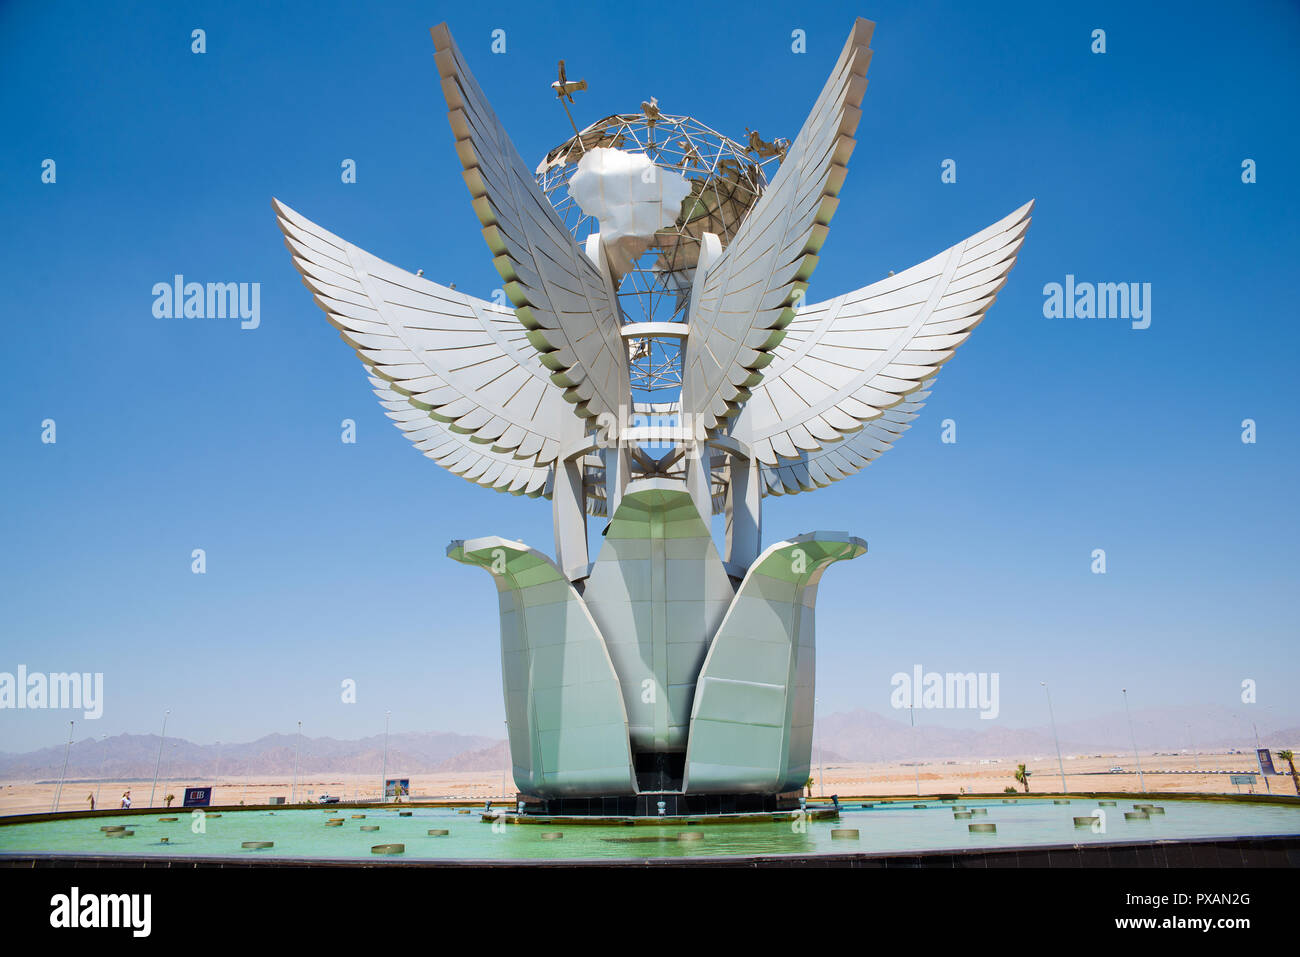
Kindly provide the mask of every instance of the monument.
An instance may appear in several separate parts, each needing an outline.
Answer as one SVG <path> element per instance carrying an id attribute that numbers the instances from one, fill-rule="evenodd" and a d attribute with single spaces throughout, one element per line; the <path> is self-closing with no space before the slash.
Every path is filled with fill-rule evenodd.
<path id="1" fill-rule="evenodd" d="M 272 201 L 295 265 L 327 317 L 360 358 L 389 417 L 424 454 L 455 474 L 495 491 L 551 499 L 555 555 L 498 536 L 453 541 L 447 556 L 490 573 L 498 590 L 504 695 L 514 778 L 522 800 L 547 813 L 673 814 L 778 809 L 793 806 L 810 773 L 814 696 L 814 607 L 821 576 L 832 563 L 865 554 L 866 543 L 846 533 L 816 531 L 762 547 L 762 499 L 811 491 L 854 474 L 888 449 L 919 413 L 938 371 L 990 308 L 1022 245 L 1032 203 L 917 266 L 829 300 L 804 298 L 845 179 L 866 82 L 873 23 L 859 19 L 795 139 L 733 141 L 690 117 L 663 113 L 655 99 L 577 130 L 532 169 L 519 156 L 445 25 L 432 29 L 436 62 L 464 180 L 504 286 L 493 299 L 480 299 L 386 263 Z M 555 91 L 566 112 L 586 81 L 568 81 L 562 60 Z M 593 562 L 588 552 L 588 520 L 600 520 L 601 543 Z M 724 517 L 721 554 L 710 531 L 714 514 Z"/>

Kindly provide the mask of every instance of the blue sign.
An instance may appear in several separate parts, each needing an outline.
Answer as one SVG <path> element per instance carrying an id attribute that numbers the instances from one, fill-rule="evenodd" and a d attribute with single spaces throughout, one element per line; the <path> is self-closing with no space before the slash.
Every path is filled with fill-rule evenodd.
<path id="1" fill-rule="evenodd" d="M 1257 749 L 1257 756 L 1262 774 L 1274 774 L 1278 773 L 1275 768 L 1270 750 L 1265 748 Z"/>
<path id="2" fill-rule="evenodd" d="M 212 789 L 207 787 L 188 787 L 184 789 L 183 807 L 205 807 L 210 805 L 212 793 Z"/>
<path id="3" fill-rule="evenodd" d="M 410 783 L 409 779 L 388 779 L 385 781 L 384 794 L 384 799 L 396 798 L 400 799 L 403 796 L 409 797 L 410 789 Z"/>

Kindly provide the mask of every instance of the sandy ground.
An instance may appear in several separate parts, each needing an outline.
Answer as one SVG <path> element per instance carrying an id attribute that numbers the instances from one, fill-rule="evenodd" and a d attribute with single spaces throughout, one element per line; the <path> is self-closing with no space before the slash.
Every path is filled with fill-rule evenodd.
<path id="1" fill-rule="evenodd" d="M 1030 758 L 1024 762 L 1030 772 L 1029 793 L 1062 793 L 1061 764 L 1065 773 L 1065 791 L 1072 793 L 1109 791 L 1136 792 L 1140 790 L 1191 793 L 1250 793 L 1251 787 L 1231 785 L 1230 773 L 1257 773 L 1254 754 L 1146 755 L 1141 756 L 1142 779 L 1141 783 L 1131 755 L 1067 756 L 1059 765 L 1055 756 Z M 813 795 L 838 793 L 843 796 L 876 796 L 911 795 L 920 794 L 997 793 L 1010 786 L 1025 791 L 1014 779 L 1018 759 L 993 759 L 987 763 L 971 760 L 926 762 L 916 766 L 897 763 L 825 765 L 824 774 L 813 754 Z M 1288 774 L 1269 776 L 1267 789 L 1263 777 L 1256 776 L 1255 792 L 1296 795 L 1296 788 Z M 1111 773 L 1110 767 L 1123 767 L 1123 772 Z"/>
<path id="2" fill-rule="evenodd" d="M 915 767 L 899 763 L 836 763 L 820 767 L 813 753 L 813 796 L 869 797 L 914 795 L 919 794 L 998 793 L 1011 786 L 1024 793 L 1014 780 L 1017 761 L 1006 759 L 983 762 L 970 760 L 925 762 Z M 1228 772 L 1255 773 L 1253 754 L 1142 756 L 1143 781 L 1147 791 L 1216 793 L 1250 792 L 1250 787 L 1231 785 Z M 504 799 L 501 771 L 435 773 L 410 776 L 413 800 L 462 800 L 473 804 Z M 1071 793 L 1103 791 L 1138 792 L 1140 788 L 1131 754 L 1065 758 L 1066 788 Z M 89 795 L 98 792 L 97 808 L 119 807 L 123 791 L 130 789 L 134 808 L 148 806 L 152 781 L 65 782 L 59 805 L 62 810 L 87 809 Z M 223 779 L 215 783 L 213 805 L 266 804 L 271 797 L 294 798 L 295 792 L 291 775 Z M 323 792 L 347 800 L 377 800 L 380 789 L 379 775 L 319 775 L 297 780 L 297 801 L 315 801 Z M 0 815 L 51 811 L 58 782 L 0 781 Z M 1061 793 L 1060 771 L 1055 757 L 1029 759 L 1030 794 Z M 1267 790 L 1262 778 L 1256 778 L 1256 792 L 1295 795 L 1297 791 L 1288 774 L 1269 777 Z M 162 807 L 166 793 L 181 795 L 185 784 L 198 787 L 212 782 L 173 782 L 158 783 L 153 804 Z M 1108 772 L 1113 765 L 1125 768 L 1123 773 Z M 514 800 L 513 783 L 507 799 Z"/>

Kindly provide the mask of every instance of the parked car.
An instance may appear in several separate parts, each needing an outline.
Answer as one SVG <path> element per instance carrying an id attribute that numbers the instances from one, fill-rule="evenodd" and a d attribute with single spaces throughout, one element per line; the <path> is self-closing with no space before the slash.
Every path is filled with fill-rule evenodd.
<path id="1" fill-rule="evenodd" d="M 1109 770 L 1110 773 L 1121 773 L 1125 770 L 1120 766 L 1112 766 Z"/>
<path id="2" fill-rule="evenodd" d="M 323 804 L 336 804 L 340 802 L 340 798 L 336 796 L 331 796 L 327 794 L 322 794 L 318 799 L 318 803 Z"/>

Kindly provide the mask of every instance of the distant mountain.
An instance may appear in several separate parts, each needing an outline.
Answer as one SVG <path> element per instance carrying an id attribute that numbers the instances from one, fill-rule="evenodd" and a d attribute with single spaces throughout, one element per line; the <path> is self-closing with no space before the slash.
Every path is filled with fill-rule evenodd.
<path id="1" fill-rule="evenodd" d="M 978 758 L 1043 757 L 1056 753 L 1050 727 L 1013 728 L 993 720 L 975 728 L 952 728 L 936 723 L 943 712 L 923 712 L 913 729 L 905 720 L 859 709 L 820 717 L 812 757 L 814 764 Z M 292 774 L 297 759 L 300 775 L 378 773 L 384 765 L 384 735 L 376 735 L 354 740 L 303 737 L 299 751 L 297 735 L 276 733 L 242 744 L 198 745 L 180 738 L 166 738 L 159 776 L 164 780 L 213 781 L 220 777 Z M 1236 711 L 1189 707 L 1132 712 L 1133 735 L 1141 752 L 1160 751 L 1254 749 L 1257 724 L 1261 745 L 1276 749 L 1300 746 L 1300 727 L 1271 711 L 1246 706 Z M 467 772 L 499 771 L 508 765 L 505 740 L 443 732 L 404 732 L 388 736 L 387 767 L 394 777 L 448 771 Z M 67 779 L 150 780 L 158 759 L 159 735 L 121 735 L 103 740 L 88 738 L 71 745 Z M 1130 754 L 1133 746 L 1127 716 L 1121 711 L 1086 721 L 1063 723 L 1058 727 L 1063 754 Z M 63 768 L 64 746 L 54 746 L 22 754 L 0 754 L 0 780 L 57 780 Z"/>
<path id="2" fill-rule="evenodd" d="M 1130 736 L 1128 719 L 1122 708 L 1082 722 L 1062 723 L 1059 727 L 1063 747 L 1066 741 L 1100 743 L 1109 747 L 1132 750 L 1134 737 L 1140 751 L 1156 750 L 1171 751 L 1237 748 L 1252 751 L 1256 745 L 1256 728 L 1259 736 L 1259 746 L 1277 749 L 1297 743 L 1296 716 L 1258 705 L 1243 705 L 1231 711 L 1227 708 L 1188 705 L 1170 708 L 1132 711 L 1133 732 Z"/>
<path id="3" fill-rule="evenodd" d="M 921 758 L 995 757 L 1054 748 L 1050 735 L 993 726 L 986 730 L 965 730 L 920 723 L 914 728 L 905 723 L 861 709 L 821 717 L 815 742 L 825 747 L 827 755 L 834 753 L 846 761 L 867 762 L 905 761 Z M 814 763 L 818 755 L 814 749 Z"/>
<path id="4" fill-rule="evenodd" d="M 1056 745 L 1050 727 L 1014 728 L 992 721 L 987 729 L 957 729 L 934 724 L 936 712 L 925 712 L 925 719 L 912 728 L 905 719 L 896 719 L 859 709 L 821 717 L 816 732 L 816 743 L 852 762 L 874 762 L 941 759 L 1044 756 L 1055 753 Z M 1190 707 L 1132 712 L 1133 734 L 1122 711 L 1086 721 L 1059 724 L 1060 746 L 1064 754 L 1131 753 L 1135 736 L 1139 752 L 1197 750 L 1254 749 L 1255 730 L 1242 712 Z M 1259 729 L 1260 745 L 1276 749 L 1300 744 L 1300 726 L 1283 726 L 1281 717 L 1263 710 L 1251 713 Z"/>
<path id="5" fill-rule="evenodd" d="M 217 777 L 292 773 L 296 749 L 299 771 L 305 774 L 378 772 L 384 766 L 384 738 L 382 734 L 351 741 L 303 736 L 299 750 L 297 735 L 271 734 L 249 743 L 201 745 L 171 736 L 165 740 L 159 776 L 197 781 L 213 780 Z M 114 778 L 122 780 L 152 777 L 159 758 L 159 736 L 123 734 L 103 740 L 89 738 L 74 742 L 68 755 L 68 779 Z M 435 771 L 449 759 L 464 753 L 480 751 L 495 743 L 493 738 L 442 732 L 408 732 L 389 735 L 386 766 L 395 774 L 407 775 Z M 22 754 L 0 754 L 0 778 L 9 780 L 56 779 L 62 772 L 65 748 L 57 745 Z"/>
<path id="6" fill-rule="evenodd" d="M 497 771 L 506 768 L 509 762 L 507 742 L 501 741 L 484 749 L 464 752 L 453 756 L 442 762 L 436 770 L 441 771 Z"/>

